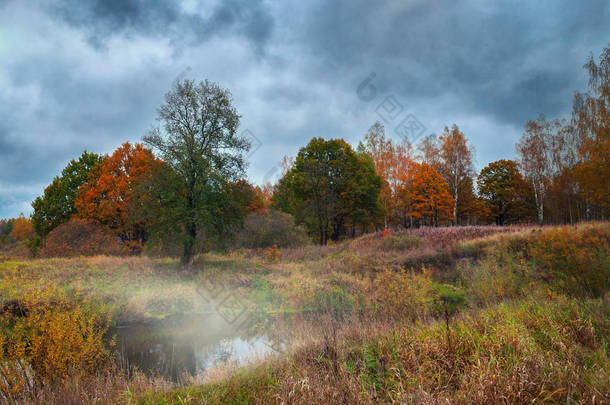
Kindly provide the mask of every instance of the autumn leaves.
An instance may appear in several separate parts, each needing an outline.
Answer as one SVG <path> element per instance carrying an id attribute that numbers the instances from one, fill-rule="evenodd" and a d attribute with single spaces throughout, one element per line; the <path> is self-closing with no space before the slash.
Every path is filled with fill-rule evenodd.
<path id="1" fill-rule="evenodd" d="M 162 163 L 159 159 L 155 158 L 152 152 L 139 144 L 132 145 L 127 142 L 113 152 L 113 154 L 103 159 L 102 163 L 94 167 L 89 176 L 88 181 L 79 188 L 74 202 L 74 206 L 80 218 L 88 219 L 106 227 L 120 236 L 122 240 L 135 249 L 140 249 L 146 239 L 146 233 L 145 220 L 136 211 L 148 196 L 144 193 L 137 193 L 145 180 L 150 179 Z"/>
<path id="2" fill-rule="evenodd" d="M 473 194 L 472 185 L 473 170 L 471 161 L 472 152 L 463 133 L 455 125 L 451 128 L 445 128 L 445 132 L 438 140 L 431 137 L 426 138 L 419 144 L 419 151 L 415 151 L 412 145 L 406 142 L 397 143 L 385 137 L 384 128 L 379 122 L 369 129 L 361 146 L 364 151 L 372 156 L 376 170 L 383 180 L 380 196 L 380 203 L 384 211 L 384 226 L 397 226 L 410 227 L 424 225 L 436 225 L 467 221 L 475 215 L 470 207 Z"/>

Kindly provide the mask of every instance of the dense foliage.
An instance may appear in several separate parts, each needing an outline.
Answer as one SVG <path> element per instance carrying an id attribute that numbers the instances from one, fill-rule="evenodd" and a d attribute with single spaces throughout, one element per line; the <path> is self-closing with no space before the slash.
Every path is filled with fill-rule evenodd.
<path id="1" fill-rule="evenodd" d="M 298 222 L 305 224 L 310 234 L 315 235 L 320 245 L 325 245 L 329 239 L 336 241 L 350 229 L 373 222 L 376 215 L 379 211 L 377 204 L 380 186 L 380 178 L 376 175 L 372 162 L 367 156 L 358 154 L 343 140 L 325 140 L 321 138 L 313 138 L 308 145 L 299 151 L 293 166 L 282 179 L 275 196 L 276 206 L 294 215 Z"/>
<path id="2" fill-rule="evenodd" d="M 90 173 L 95 166 L 102 162 L 102 157 L 94 153 L 84 151 L 77 160 L 71 160 L 66 167 L 62 170 L 61 175 L 55 177 L 52 182 L 44 191 L 43 195 L 35 199 L 32 203 L 34 211 L 31 218 L 36 233 L 40 239 L 44 239 L 49 232 L 59 225 L 68 221 L 76 213 L 75 202 L 78 189 L 84 184 L 90 180 Z"/>
<path id="3" fill-rule="evenodd" d="M 499 160 L 488 164 L 480 173 L 478 179 L 478 184 L 479 194 L 484 198 L 489 210 L 497 225 L 503 225 L 507 223 L 513 223 L 527 218 L 527 199 L 528 193 L 527 186 L 520 173 L 516 162 L 511 160 Z"/>
<path id="4" fill-rule="evenodd" d="M 135 251 L 139 251 L 147 238 L 146 220 L 138 217 L 137 213 L 141 208 L 148 196 L 142 193 L 137 194 L 136 191 L 141 184 L 149 179 L 161 163 L 151 152 L 140 144 L 132 145 L 127 142 L 117 149 L 110 155 L 104 157 L 102 162 L 95 167 L 90 174 L 87 182 L 79 187 L 74 205 L 80 218 L 86 219 L 104 226 L 118 236 Z"/>

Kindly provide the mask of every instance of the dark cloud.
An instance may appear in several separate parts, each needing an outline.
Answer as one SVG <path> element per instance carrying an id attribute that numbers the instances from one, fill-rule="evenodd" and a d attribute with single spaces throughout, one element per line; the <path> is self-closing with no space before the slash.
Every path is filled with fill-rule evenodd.
<path id="1" fill-rule="evenodd" d="M 261 0 L 251 0 L 247 1 L 233 0 L 223 1 L 210 7 L 204 3 L 188 11 L 182 8 L 180 2 L 172 0 L 150 1 L 140 0 L 65 0 L 53 4 L 49 8 L 51 12 L 73 26 L 86 31 L 91 44 L 97 47 L 103 47 L 107 39 L 112 35 L 145 35 L 169 39 L 178 44 L 186 43 L 191 44 L 209 39 L 217 35 L 237 35 L 246 38 L 262 50 L 272 33 L 274 22 L 265 3 Z"/>
<path id="2" fill-rule="evenodd" d="M 569 0 L 550 2 L 495 2 L 491 5 L 484 2 L 457 3 L 449 0 L 432 2 L 415 1 L 395 2 L 372 2 L 364 0 L 320 1 L 311 7 L 303 30 L 297 39 L 312 55 L 325 61 L 316 75 L 327 77 L 323 72 L 332 72 L 334 80 L 344 80 L 347 72 L 360 71 L 364 77 L 368 69 L 376 72 L 378 86 L 403 95 L 413 104 L 449 93 L 459 96 L 464 106 L 484 110 L 499 121 L 520 124 L 542 110 L 553 116 L 565 112 L 565 101 L 581 82 L 581 67 L 585 56 L 594 49 L 598 51 L 610 38 L 610 3 L 602 0 L 576 4 Z"/>
<path id="3" fill-rule="evenodd" d="M 155 112 L 174 79 L 186 71 L 189 78 L 214 80 L 231 90 L 242 119 L 242 129 L 249 129 L 264 145 L 252 155 L 248 176 L 260 183 L 285 154 L 292 155 L 313 136 L 342 137 L 355 144 L 378 117 L 376 108 L 385 97 L 393 95 L 408 113 L 416 115 L 429 133 L 440 133 L 445 125 L 457 123 L 476 146 L 478 168 L 497 158 L 514 157 L 514 146 L 526 121 L 544 113 L 551 118 L 568 115 L 574 91 L 586 88 L 583 64 L 591 52 L 597 56 L 610 39 L 610 5 L 606 0 L 517 2 L 390 0 L 373 2 L 366 0 L 309 1 L 229 0 L 62 0 L 57 2 L 0 0 L 0 217 L 18 215 L 71 158 L 86 149 L 100 153 L 110 152 L 125 140 L 138 141 L 155 122 Z M 375 95 L 371 101 L 358 96 L 357 87 L 373 71 Z M 398 138 L 395 121 L 386 125 L 389 135 Z"/>

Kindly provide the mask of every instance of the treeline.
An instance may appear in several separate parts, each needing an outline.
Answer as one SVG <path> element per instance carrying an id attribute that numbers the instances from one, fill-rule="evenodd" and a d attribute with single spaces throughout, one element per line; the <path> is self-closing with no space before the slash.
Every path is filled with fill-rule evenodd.
<path id="1" fill-rule="evenodd" d="M 543 116 L 527 123 L 522 137 L 516 148 L 519 159 L 491 162 L 477 174 L 473 167 L 474 149 L 457 125 L 445 128 L 441 137 L 427 136 L 418 145 L 390 140 L 380 122 L 373 124 L 355 150 L 345 140 L 314 138 L 293 158 L 284 158 L 282 178 L 274 185 L 254 186 L 244 179 L 248 141 L 237 133 L 240 118 L 233 106 L 230 92 L 211 82 L 177 81 L 158 111 L 159 126 L 143 139 L 143 144 L 125 143 L 110 155 L 102 156 L 86 151 L 78 158 L 71 161 L 34 202 L 31 218 L 0 221 L 0 244 L 27 243 L 32 252 L 52 256 L 63 252 L 112 253 L 138 253 L 145 249 L 152 253 L 181 255 L 183 263 L 188 266 L 196 253 L 204 249 L 223 248 L 239 243 L 246 248 L 273 244 L 288 246 L 303 243 L 305 232 L 316 242 L 322 244 L 380 229 L 446 225 L 537 223 L 569 223 L 586 220 L 606 220 L 609 214 L 610 94 L 610 48 L 604 49 L 597 63 L 591 58 L 585 66 L 589 73 L 589 93 L 576 93 L 571 119 L 548 120 Z"/>
<path id="2" fill-rule="evenodd" d="M 371 127 L 355 152 L 342 140 L 313 139 L 293 160 L 285 159 L 284 176 L 274 188 L 272 200 L 273 206 L 290 213 L 324 244 L 344 236 L 373 229 L 447 225 L 504 224 L 536 222 L 540 224 L 563 223 L 607 219 L 610 209 L 610 166 L 608 161 L 610 154 L 610 48 L 605 48 L 597 64 L 592 57 L 585 65 L 589 75 L 589 92 L 575 94 L 571 119 L 547 120 L 542 114 L 537 120 L 527 122 L 521 139 L 516 146 L 518 160 L 500 160 L 490 163 L 477 174 L 473 167 L 474 150 L 457 125 L 446 127 L 441 137 L 428 136 L 415 146 L 406 140 L 397 143 L 387 137 L 383 125 L 378 122 Z"/>

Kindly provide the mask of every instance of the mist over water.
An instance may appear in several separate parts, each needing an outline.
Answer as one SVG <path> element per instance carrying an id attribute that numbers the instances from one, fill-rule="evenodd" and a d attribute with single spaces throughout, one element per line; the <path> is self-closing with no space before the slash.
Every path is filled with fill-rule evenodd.
<path id="1" fill-rule="evenodd" d="M 119 362 L 131 368 L 135 367 L 149 375 L 158 375 L 177 383 L 183 375 L 201 377 L 212 366 L 229 363 L 243 365 L 253 360 L 271 355 L 276 352 L 271 346 L 277 347 L 269 336 L 261 331 L 251 331 L 237 330 L 218 314 L 209 315 L 177 315 L 149 323 L 132 325 L 115 329 Z"/>

